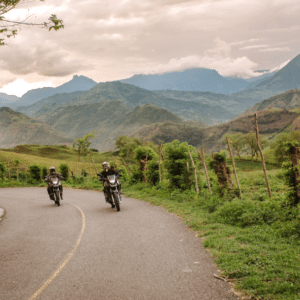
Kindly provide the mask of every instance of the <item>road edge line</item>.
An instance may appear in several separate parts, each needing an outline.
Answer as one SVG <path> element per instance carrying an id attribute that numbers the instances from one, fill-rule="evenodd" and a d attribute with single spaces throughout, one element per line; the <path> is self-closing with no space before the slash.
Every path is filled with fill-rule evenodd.
<path id="1" fill-rule="evenodd" d="M 52 275 L 30 298 L 28 298 L 28 300 L 32 300 L 36 299 L 39 295 L 58 275 L 66 265 L 69 261 L 73 255 L 80 243 L 85 229 L 85 216 L 82 210 L 78 206 L 71 204 L 77 208 L 81 214 L 82 218 L 82 226 L 80 234 L 78 239 L 72 251 L 69 253 L 67 258 Z"/>

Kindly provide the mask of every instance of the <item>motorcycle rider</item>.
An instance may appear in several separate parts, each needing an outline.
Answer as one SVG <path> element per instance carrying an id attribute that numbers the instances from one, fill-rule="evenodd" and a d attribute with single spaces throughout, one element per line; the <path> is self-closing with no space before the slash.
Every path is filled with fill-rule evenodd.
<path id="1" fill-rule="evenodd" d="M 108 175 L 115 175 L 119 177 L 122 176 L 119 172 L 114 169 L 114 167 L 110 167 L 110 164 L 106 161 L 102 163 L 102 166 L 103 170 L 100 174 L 96 174 L 100 177 L 99 180 L 99 181 L 103 181 L 103 190 L 106 202 L 109 202 L 108 197 L 109 192 L 108 190 L 108 186 L 105 181 L 106 180 Z M 117 179 L 117 186 L 120 196 L 120 200 L 122 194 L 121 185 L 119 181 Z M 112 208 L 114 208 L 114 206 L 112 203 Z"/>
<path id="2" fill-rule="evenodd" d="M 48 192 L 48 194 L 51 200 L 55 200 L 53 190 L 53 188 L 51 184 L 52 183 L 51 178 L 57 177 L 59 180 L 63 180 L 63 176 L 55 171 L 55 167 L 53 166 L 51 166 L 50 169 L 50 173 L 44 178 L 46 183 L 48 184 L 47 190 Z M 61 184 L 60 185 L 59 187 L 61 200 L 63 200 L 63 188 Z"/>

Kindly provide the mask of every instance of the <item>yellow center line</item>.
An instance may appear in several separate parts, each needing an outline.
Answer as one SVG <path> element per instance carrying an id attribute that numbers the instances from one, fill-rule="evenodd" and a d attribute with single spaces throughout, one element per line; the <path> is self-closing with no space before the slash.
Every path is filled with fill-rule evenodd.
<path id="1" fill-rule="evenodd" d="M 34 293 L 28 300 L 32 300 L 37 298 L 42 291 L 52 282 L 66 265 L 69 261 L 73 255 L 77 248 L 80 243 L 83 233 L 85 229 L 85 216 L 83 212 L 80 208 L 75 205 L 71 204 L 74 206 L 79 210 L 82 216 L 82 226 L 80 234 L 78 239 L 77 242 L 73 248 L 73 250 L 69 253 L 67 258 L 52 275 L 41 287 L 41 288 Z"/>

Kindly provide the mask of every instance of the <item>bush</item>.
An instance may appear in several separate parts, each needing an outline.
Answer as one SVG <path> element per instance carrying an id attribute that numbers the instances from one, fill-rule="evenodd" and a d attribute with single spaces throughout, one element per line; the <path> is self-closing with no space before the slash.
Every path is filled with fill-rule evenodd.
<path id="1" fill-rule="evenodd" d="M 4 174 L 6 170 L 6 165 L 4 163 L 0 163 L 0 172 L 2 180 L 4 180 Z"/>
<path id="2" fill-rule="evenodd" d="M 231 202 L 228 202 L 223 205 L 213 214 L 212 218 L 216 221 L 221 223 L 243 227 L 258 225 L 267 224 L 271 224 L 278 220 L 279 216 L 280 209 L 280 205 L 274 201 L 264 202 L 255 202 L 246 198 L 242 201 L 239 199 L 235 199 Z"/>
<path id="3" fill-rule="evenodd" d="M 148 165 L 147 166 L 148 169 L 146 173 L 147 180 L 148 182 L 153 184 L 154 185 L 159 182 L 159 165 L 157 161 L 150 161 Z"/>
<path id="4" fill-rule="evenodd" d="M 67 164 L 63 163 L 59 165 L 60 172 L 66 182 L 69 178 L 69 168 Z"/>
<path id="5" fill-rule="evenodd" d="M 187 161 L 191 165 L 190 159 L 188 151 L 188 146 L 191 152 L 191 153 L 195 152 L 193 147 L 189 146 L 187 142 L 181 143 L 177 140 L 174 140 L 172 143 L 165 144 L 164 148 L 166 153 L 165 163 L 168 170 L 168 178 L 170 181 L 170 186 L 175 189 L 185 190 L 190 188 L 189 184 L 187 170 Z M 191 185 L 193 185 L 193 173 L 191 169 L 190 170 Z M 198 158 L 193 157 L 195 164 Z"/>
<path id="6" fill-rule="evenodd" d="M 137 169 L 133 171 L 132 174 L 132 175 L 130 179 L 130 183 L 133 184 L 141 183 L 143 180 L 144 176 L 142 171 Z"/>
<path id="7" fill-rule="evenodd" d="M 37 165 L 33 165 L 29 166 L 29 171 L 30 177 L 33 181 L 37 181 L 40 182 L 41 180 L 41 168 Z M 31 183 L 33 183 L 32 181 Z"/>
<path id="8" fill-rule="evenodd" d="M 48 171 L 47 167 L 43 166 L 42 169 L 42 179 L 43 179 L 47 176 L 48 172 Z"/>

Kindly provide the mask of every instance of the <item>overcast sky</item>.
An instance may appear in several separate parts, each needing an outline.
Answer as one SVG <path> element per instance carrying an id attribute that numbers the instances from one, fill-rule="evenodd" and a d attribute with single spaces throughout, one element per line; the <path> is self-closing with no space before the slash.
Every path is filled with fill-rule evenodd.
<path id="1" fill-rule="evenodd" d="M 44 29 L 22 26 L 15 38 L 9 40 L 7 45 L 0 47 L 0 92 L 20 96 L 30 89 L 46 86 L 58 86 L 72 79 L 73 75 L 84 75 L 98 82 L 117 80 L 130 77 L 135 74 L 162 73 L 196 67 L 216 69 L 222 76 L 240 76 L 245 77 L 254 76 L 256 70 L 280 68 L 300 53 L 300 0 L 123 0 L 47 0 L 43 2 L 37 0 L 22 4 L 4 17 L 20 21 L 30 16 L 29 21 L 36 22 L 46 21 L 52 13 L 64 21 L 65 28 L 56 32 Z"/>

